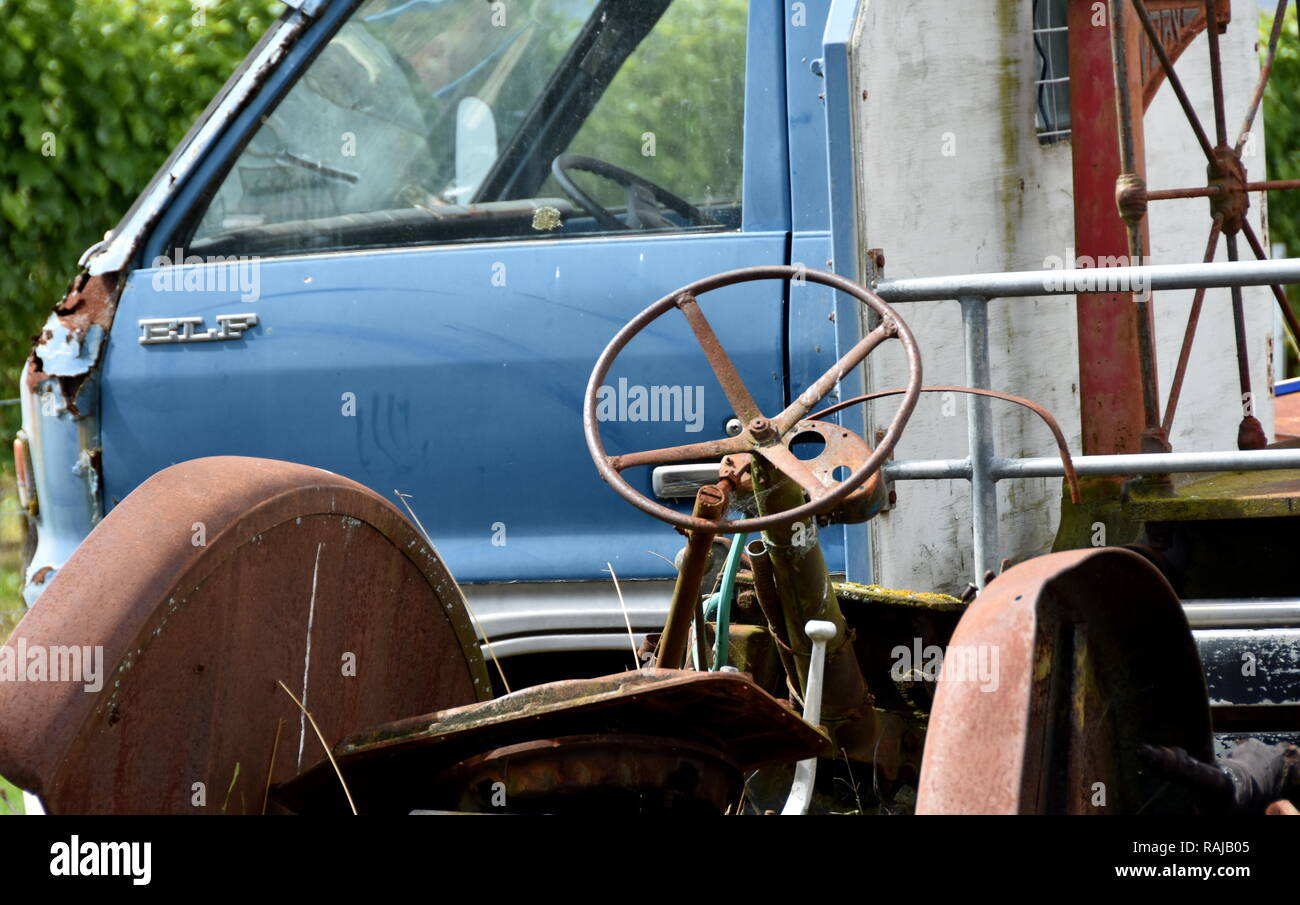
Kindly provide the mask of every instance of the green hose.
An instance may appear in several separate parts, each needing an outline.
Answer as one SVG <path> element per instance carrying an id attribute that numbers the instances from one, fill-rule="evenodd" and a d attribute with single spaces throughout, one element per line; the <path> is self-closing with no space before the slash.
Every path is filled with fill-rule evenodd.
<path id="1" fill-rule="evenodd" d="M 741 556 L 748 538 L 748 534 L 740 534 L 733 537 L 731 546 L 722 573 L 722 582 L 719 592 L 711 596 L 705 605 L 706 620 L 710 609 L 716 606 L 717 610 L 716 623 L 716 634 L 713 661 L 710 671 L 718 671 L 727 664 L 729 648 L 729 617 L 735 582 Z"/>

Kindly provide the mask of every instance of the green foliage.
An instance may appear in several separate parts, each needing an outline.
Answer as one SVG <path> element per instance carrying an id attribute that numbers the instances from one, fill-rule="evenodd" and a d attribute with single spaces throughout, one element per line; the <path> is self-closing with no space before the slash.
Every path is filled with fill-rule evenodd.
<path id="1" fill-rule="evenodd" d="M 206 4 L 181 0 L 0 0 L 0 237 L 0 397 L 13 397 L 30 340 L 65 291 L 81 253 L 114 225 L 283 5 L 272 0 L 211 0 Z M 17 424 L 17 411 L 5 408 L 5 432 L 11 436 Z"/>
<path id="2" fill-rule="evenodd" d="M 1273 70 L 1264 98 L 1264 111 L 1267 177 L 1272 180 L 1300 178 L 1300 34 L 1297 30 L 1296 6 L 1291 5 L 1287 12 Z M 1300 190 L 1270 192 L 1268 200 L 1271 242 L 1285 244 L 1288 256 L 1300 256 Z M 1264 15 L 1261 22 L 1261 53 L 1266 52 L 1273 16 Z M 1300 299 L 1292 286 L 1292 300 Z"/>
<path id="3" fill-rule="evenodd" d="M 25 814 L 21 791 L 0 776 L 0 816 L 21 815 Z"/>
<path id="4" fill-rule="evenodd" d="M 745 41 L 748 4 L 742 0 L 715 0 L 709 3 L 674 3 L 655 28 L 623 66 L 567 150 L 601 158 L 640 175 L 694 203 L 739 201 L 741 191 Z M 589 177 L 580 180 L 598 201 L 610 207 L 623 206 L 623 189 L 607 180 Z"/>

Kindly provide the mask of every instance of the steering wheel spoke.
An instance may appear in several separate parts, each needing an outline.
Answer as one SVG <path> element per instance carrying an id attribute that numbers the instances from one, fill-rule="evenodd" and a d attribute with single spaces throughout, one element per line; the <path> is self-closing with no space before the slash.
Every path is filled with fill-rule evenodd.
<path id="1" fill-rule="evenodd" d="M 830 369 L 820 377 L 777 416 L 771 420 L 778 434 L 783 435 L 788 432 L 811 411 L 816 404 L 835 388 L 840 381 L 882 343 L 897 334 L 898 330 L 893 320 L 885 319 L 882 323 L 864 337 Z"/>
<path id="2" fill-rule="evenodd" d="M 744 434 L 734 437 L 645 451 L 610 457 L 610 464 L 616 471 L 621 472 L 629 468 L 643 466 L 673 464 L 705 459 L 718 458 L 729 455 L 750 452 L 752 448 L 750 440 Z"/>
<path id="3" fill-rule="evenodd" d="M 687 320 L 703 352 L 737 417 L 744 425 L 761 416 L 761 412 L 730 358 L 723 348 L 711 325 L 700 308 L 694 295 L 684 292 L 678 297 L 677 306 Z"/>

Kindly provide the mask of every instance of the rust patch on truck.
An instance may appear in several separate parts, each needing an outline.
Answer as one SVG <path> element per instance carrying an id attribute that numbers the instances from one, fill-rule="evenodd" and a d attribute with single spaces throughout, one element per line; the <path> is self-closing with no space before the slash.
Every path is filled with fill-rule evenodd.
<path id="1" fill-rule="evenodd" d="M 118 286 L 117 273 L 93 276 L 81 272 L 74 280 L 69 292 L 54 311 L 68 328 L 84 332 L 92 324 L 98 324 L 106 329 L 110 326 L 112 311 L 116 303 Z"/>
<path id="2" fill-rule="evenodd" d="M 34 337 L 26 379 L 26 388 L 35 395 L 43 383 L 49 380 L 57 380 L 67 411 L 75 417 L 81 417 L 76 401 L 80 388 L 98 365 L 103 343 L 107 338 L 121 288 L 121 282 L 117 273 L 91 276 L 83 271 L 75 277 L 67 294 L 55 309 L 42 332 Z M 46 361 L 58 357 L 58 366 Z"/>

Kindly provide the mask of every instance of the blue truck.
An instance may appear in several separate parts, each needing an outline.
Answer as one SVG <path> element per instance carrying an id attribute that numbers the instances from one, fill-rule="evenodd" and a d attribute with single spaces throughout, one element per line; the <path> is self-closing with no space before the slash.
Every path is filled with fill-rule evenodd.
<path id="1" fill-rule="evenodd" d="M 829 181 L 820 60 L 825 3 L 792 20 L 777 3 L 522 3 L 446 2 L 292 3 L 119 225 L 85 257 L 79 308 L 52 316 L 25 375 L 23 444 L 38 541 L 23 583 L 29 605 L 98 520 L 148 477 L 171 464 L 207 454 L 249 455 L 306 463 L 354 478 L 384 495 L 405 494 L 461 583 L 485 586 L 478 616 L 503 653 L 621 648 L 624 623 L 609 593 L 609 566 L 629 583 L 638 632 L 662 622 L 662 607 L 638 580 L 670 580 L 678 544 L 601 489 L 575 426 L 589 365 L 615 326 L 668 290 L 710 273 L 744 266 L 830 260 Z M 613 439 L 629 447 L 650 448 L 724 433 L 730 416 L 705 362 L 683 348 L 684 325 L 669 323 L 645 338 L 610 385 Z M 794 311 L 780 283 L 741 286 L 718 299 L 721 334 L 764 404 L 780 403 L 794 384 L 826 368 L 858 323 L 827 319 L 835 303 L 823 289 L 805 287 L 814 300 Z M 824 537 L 837 571 L 845 571 L 845 541 Z"/>

